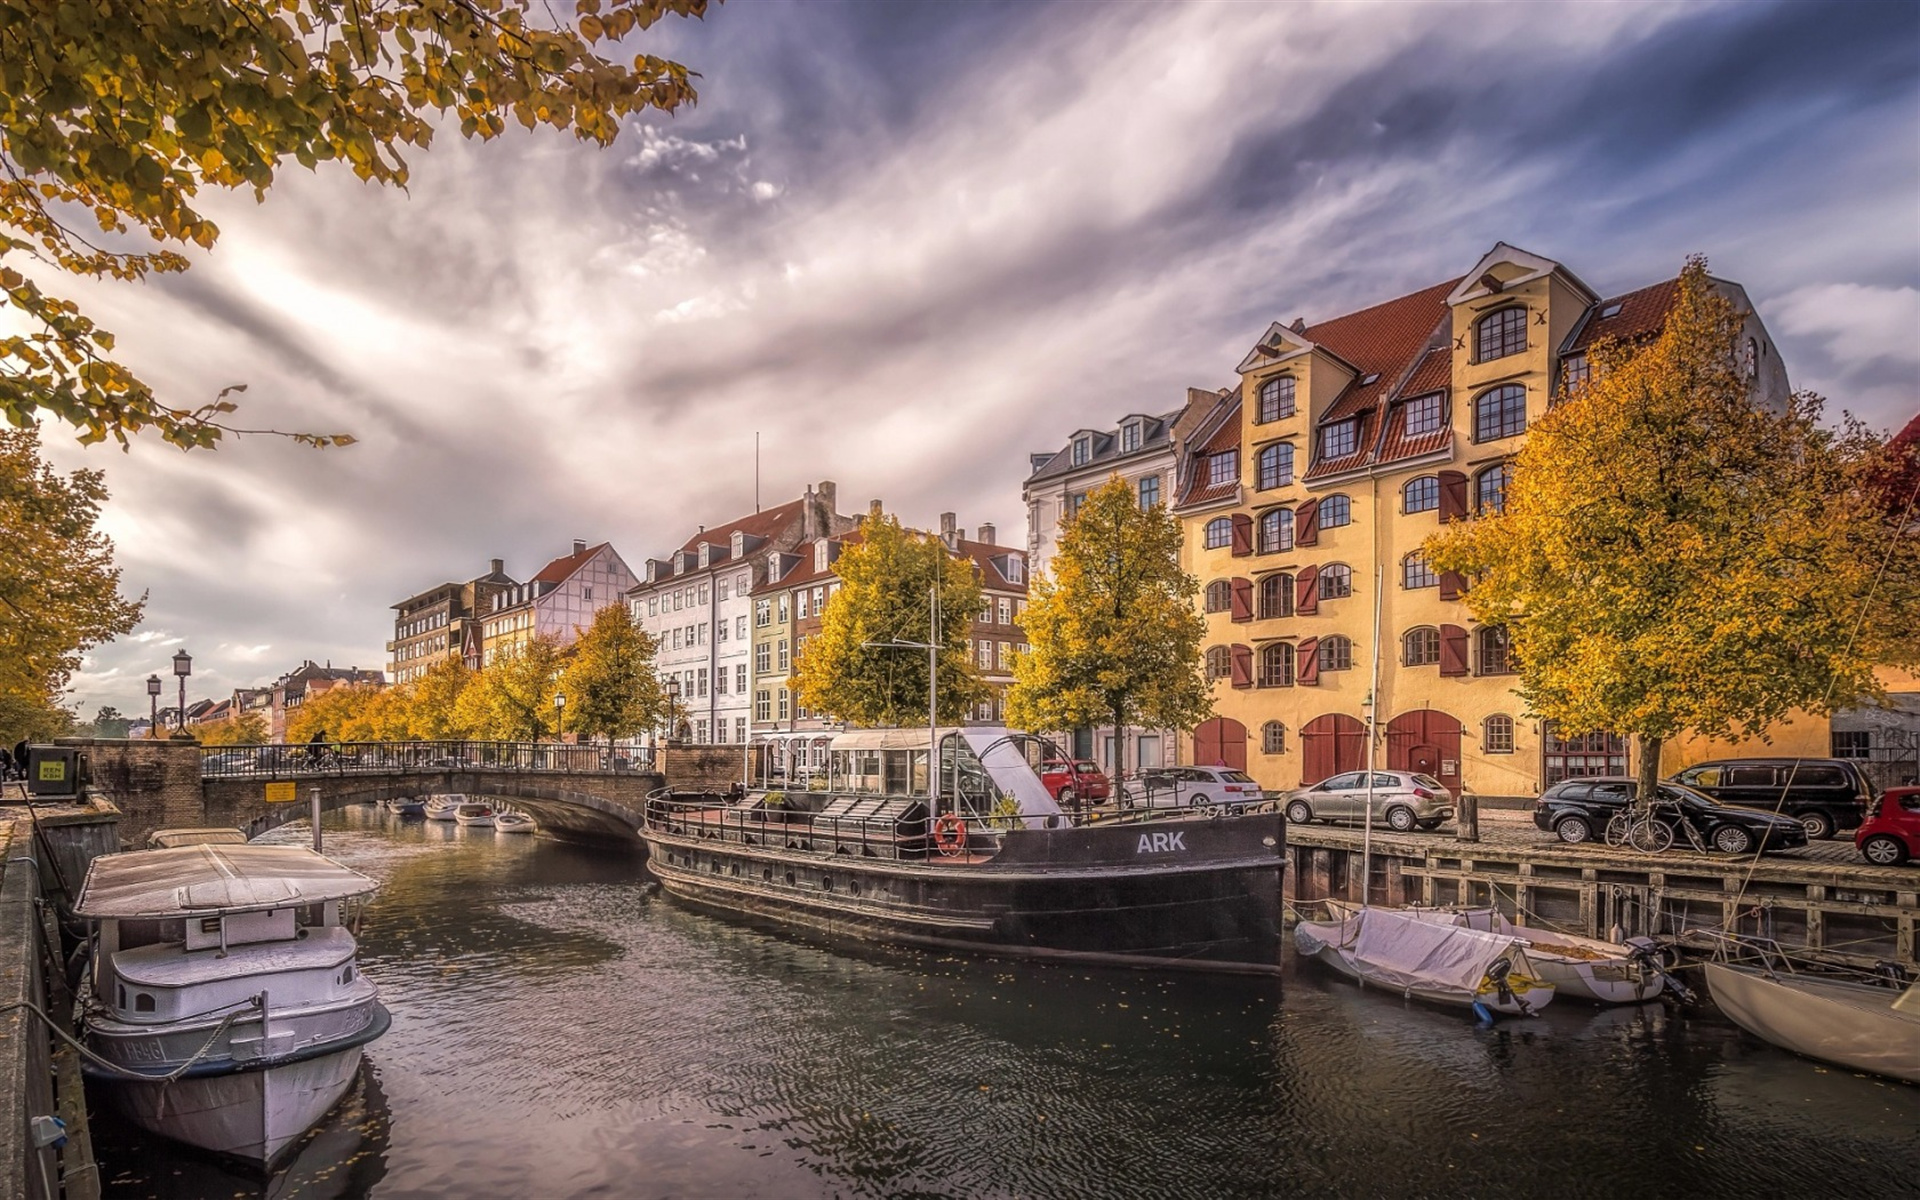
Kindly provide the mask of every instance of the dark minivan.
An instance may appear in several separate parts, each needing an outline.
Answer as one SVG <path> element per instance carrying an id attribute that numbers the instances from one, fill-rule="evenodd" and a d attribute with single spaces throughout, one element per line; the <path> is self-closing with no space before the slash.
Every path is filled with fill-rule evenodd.
<path id="1" fill-rule="evenodd" d="M 1842 759 L 1758 757 L 1700 762 L 1677 773 L 1673 779 L 1726 803 L 1776 811 L 1800 820 L 1810 839 L 1827 838 L 1860 827 L 1874 799 L 1875 789 L 1858 764 Z"/>

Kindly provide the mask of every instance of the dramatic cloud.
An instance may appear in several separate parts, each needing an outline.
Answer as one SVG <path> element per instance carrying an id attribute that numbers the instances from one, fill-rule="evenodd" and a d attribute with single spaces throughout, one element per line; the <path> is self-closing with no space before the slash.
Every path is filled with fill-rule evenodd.
<path id="1" fill-rule="evenodd" d="M 410 193 L 377 192 L 338 172 L 287 175 L 265 205 L 219 197 L 220 246 L 179 279 L 81 289 L 132 363 L 183 402 L 244 380 L 248 423 L 356 434 L 360 446 L 322 454 L 261 438 L 190 456 L 145 443 L 126 456 L 62 447 L 62 461 L 106 466 L 116 496 L 110 518 L 132 590 L 150 590 L 149 627 L 91 657 L 77 700 L 140 709 L 138 681 L 186 643 L 206 693 L 269 678 L 304 658 L 382 666 L 393 601 L 501 558 L 523 578 L 578 537 L 611 539 L 633 565 L 754 505 L 754 432 L 761 434 L 758 495 L 773 504 L 826 477 L 839 482 L 843 511 L 879 496 L 917 523 L 950 509 L 1020 540 L 1026 454 L 1128 412 L 1173 409 L 1189 385 L 1219 386 L 1268 321 L 1328 317 L 1453 276 L 1499 239 L 1560 259 L 1604 293 L 1671 276 L 1691 251 L 1746 286 L 1780 341 L 1794 380 L 1887 427 L 1915 407 L 1920 173 L 1920 9 L 1884 4 L 1405 5 L 731 5 L 649 43 L 703 72 L 701 105 L 688 114 L 637 121 L 604 153 L 549 133 L 470 145 L 449 134 L 415 160 Z"/>

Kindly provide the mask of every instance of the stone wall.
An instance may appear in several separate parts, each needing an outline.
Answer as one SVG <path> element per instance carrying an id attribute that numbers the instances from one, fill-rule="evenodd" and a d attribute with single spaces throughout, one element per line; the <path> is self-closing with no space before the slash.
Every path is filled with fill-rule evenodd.
<path id="1" fill-rule="evenodd" d="M 0 1013 L 0 1200 L 39 1200 L 54 1194 L 61 1176 L 60 1158 L 54 1149 L 32 1150 L 31 1119 L 57 1112 L 53 1091 L 49 1033 L 36 1017 L 22 1008 Z M 0 820 L 0 1005 L 32 1004 L 44 1009 L 47 1003 L 39 916 L 34 903 L 38 890 L 34 866 L 12 859 L 30 854 L 30 831 L 25 821 Z"/>
<path id="2" fill-rule="evenodd" d="M 694 744 L 671 744 L 658 749 L 656 764 L 670 786 L 679 791 L 700 791 L 723 792 L 744 778 L 747 755 L 742 751 L 749 749 L 738 744 L 698 745 Z M 750 749 L 756 758 L 761 746 Z M 753 765 L 756 773 L 758 765 L 756 760 Z"/>

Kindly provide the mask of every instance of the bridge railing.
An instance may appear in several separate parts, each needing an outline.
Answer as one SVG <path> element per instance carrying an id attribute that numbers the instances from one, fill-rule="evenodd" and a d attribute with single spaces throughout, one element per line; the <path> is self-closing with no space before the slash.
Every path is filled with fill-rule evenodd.
<path id="1" fill-rule="evenodd" d="M 652 770 L 652 748 L 609 748 L 603 745 L 453 740 L 405 742 L 347 742 L 203 747 L 202 778 L 277 778 L 456 769 L 583 773 L 601 773 Z"/>

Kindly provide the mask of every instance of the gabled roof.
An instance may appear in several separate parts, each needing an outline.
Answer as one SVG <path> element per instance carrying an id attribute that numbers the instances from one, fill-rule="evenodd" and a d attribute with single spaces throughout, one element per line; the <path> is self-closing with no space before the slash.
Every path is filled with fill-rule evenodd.
<path id="1" fill-rule="evenodd" d="M 1446 299 L 1449 305 L 1467 303 L 1532 281 L 1555 272 L 1577 288 L 1591 301 L 1598 296 L 1586 284 L 1557 262 L 1500 241 L 1465 274 Z M 1500 267 L 1510 268 L 1496 274 L 1495 269 Z"/>
<path id="2" fill-rule="evenodd" d="M 603 541 L 577 553 L 552 560 L 528 582 L 535 583 L 561 584 L 567 580 L 609 544 Z"/>
<path id="3" fill-rule="evenodd" d="M 1235 369 L 1241 375 L 1311 351 L 1316 345 L 1304 332 L 1295 330 L 1278 322 L 1273 322 Z"/>
<path id="4" fill-rule="evenodd" d="M 994 560 L 1011 556 L 1025 562 L 1025 552 L 1017 548 L 999 544 L 963 539 L 957 539 L 957 554 L 969 558 L 981 572 L 983 586 L 989 590 L 1026 592 L 1026 573 L 1023 569 L 1021 582 L 1009 581 Z"/>

